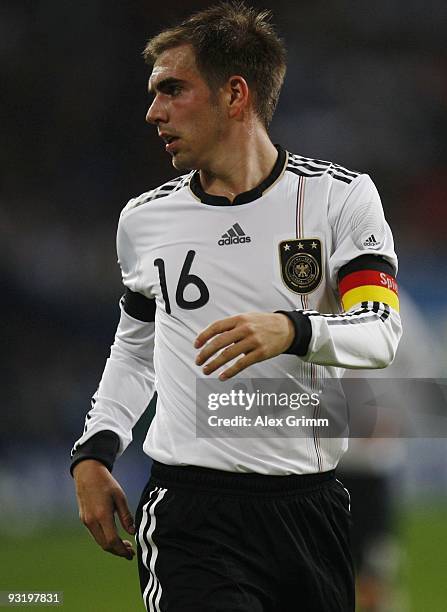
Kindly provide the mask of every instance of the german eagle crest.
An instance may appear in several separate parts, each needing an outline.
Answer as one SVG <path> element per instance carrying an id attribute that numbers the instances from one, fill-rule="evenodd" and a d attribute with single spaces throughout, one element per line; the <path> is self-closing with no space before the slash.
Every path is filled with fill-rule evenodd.
<path id="1" fill-rule="evenodd" d="M 283 241 L 279 244 L 279 250 L 281 266 L 281 273 L 283 281 L 290 290 L 298 294 L 308 294 L 315 290 L 320 284 L 322 277 L 322 256 L 321 241 L 315 237 L 308 239 L 294 239 Z"/>

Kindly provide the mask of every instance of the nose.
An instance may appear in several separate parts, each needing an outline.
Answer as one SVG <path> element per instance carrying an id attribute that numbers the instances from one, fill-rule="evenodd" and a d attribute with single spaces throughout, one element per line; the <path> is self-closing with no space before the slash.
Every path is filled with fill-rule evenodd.
<path id="1" fill-rule="evenodd" d="M 156 95 L 152 103 L 149 107 L 145 119 L 147 123 L 156 125 L 161 122 L 167 122 L 167 115 L 165 107 Z"/>

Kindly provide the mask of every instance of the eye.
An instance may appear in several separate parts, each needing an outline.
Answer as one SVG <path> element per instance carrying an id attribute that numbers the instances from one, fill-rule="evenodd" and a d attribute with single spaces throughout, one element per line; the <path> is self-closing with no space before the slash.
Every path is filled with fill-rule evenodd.
<path id="1" fill-rule="evenodd" d="M 180 84 L 173 84 L 169 86 L 168 85 L 166 92 L 169 95 L 174 97 L 180 94 L 182 90 L 182 88 Z"/>

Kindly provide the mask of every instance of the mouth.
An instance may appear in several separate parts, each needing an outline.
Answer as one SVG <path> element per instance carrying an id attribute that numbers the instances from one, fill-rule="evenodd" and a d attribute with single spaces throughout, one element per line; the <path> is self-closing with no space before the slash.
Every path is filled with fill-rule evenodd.
<path id="1" fill-rule="evenodd" d="M 175 149 L 175 144 L 178 139 L 179 141 L 179 137 L 165 134 L 161 133 L 160 136 L 163 140 L 165 143 L 165 150 L 168 152 L 173 152 Z"/>

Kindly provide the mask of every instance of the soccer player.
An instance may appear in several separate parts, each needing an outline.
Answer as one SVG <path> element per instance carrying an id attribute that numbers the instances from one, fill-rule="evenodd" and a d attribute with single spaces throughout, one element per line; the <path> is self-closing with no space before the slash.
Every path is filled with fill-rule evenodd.
<path id="1" fill-rule="evenodd" d="M 385 220 L 377 190 L 368 175 L 343 168 L 337 164 L 295 155 L 272 143 L 267 133 L 285 74 L 285 49 L 269 21 L 269 16 L 238 3 L 225 3 L 206 9 L 148 41 L 144 56 L 152 68 L 148 89 L 153 97 L 146 120 L 155 126 L 181 176 L 128 202 L 120 217 L 117 239 L 118 256 L 125 288 L 115 340 L 82 435 L 74 446 L 72 466 L 81 519 L 104 550 L 131 560 L 134 554 L 131 542 L 120 539 L 114 520 L 115 511 L 128 534 L 136 534 L 141 589 L 146 609 L 166 612 L 261 611 L 349 612 L 354 610 L 354 582 L 349 544 L 349 496 L 333 472 L 347 445 L 344 438 L 300 437 L 197 437 L 196 432 L 196 380 L 211 379 L 217 388 L 231 378 L 296 380 L 297 386 L 339 376 L 343 368 L 381 368 L 392 362 L 401 332 L 395 276 L 397 265 L 391 232 Z M 143 492 L 134 523 L 123 491 L 110 473 L 114 462 L 130 443 L 132 427 L 144 411 L 155 389 L 158 393 L 157 410 L 143 447 L 153 461 L 151 477 Z"/>

